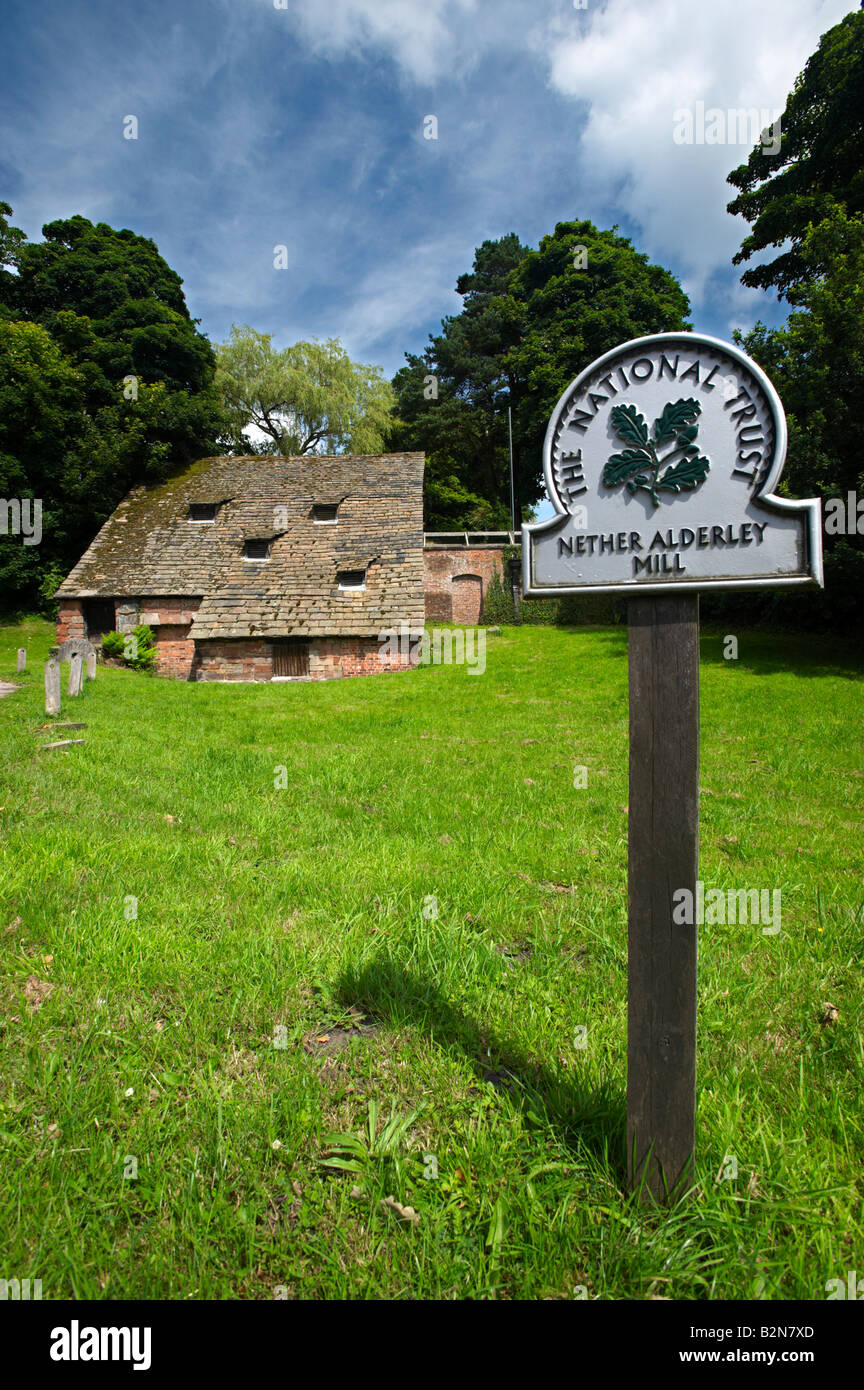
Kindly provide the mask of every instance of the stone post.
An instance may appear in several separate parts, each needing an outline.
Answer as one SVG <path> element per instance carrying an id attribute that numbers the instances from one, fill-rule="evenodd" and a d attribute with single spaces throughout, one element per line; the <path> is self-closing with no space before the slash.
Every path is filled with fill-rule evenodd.
<path id="1" fill-rule="evenodd" d="M 58 661 L 53 657 L 45 664 L 45 710 L 47 715 L 55 715 L 60 713 L 61 709 L 60 684 L 60 669 Z"/>

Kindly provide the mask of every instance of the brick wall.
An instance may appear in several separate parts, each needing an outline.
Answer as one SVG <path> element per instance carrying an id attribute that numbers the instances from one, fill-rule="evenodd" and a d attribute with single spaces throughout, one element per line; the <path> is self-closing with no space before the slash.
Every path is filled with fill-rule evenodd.
<path id="1" fill-rule="evenodd" d="M 448 621 L 473 625 L 482 620 L 482 607 L 488 587 L 495 573 L 504 578 L 501 548 L 471 548 L 455 547 L 446 549 L 430 548 L 424 550 L 424 590 L 426 617 L 428 621 Z"/>
<path id="2" fill-rule="evenodd" d="M 273 672 L 272 645 L 262 639 L 226 639 L 197 642 L 190 678 L 200 681 L 217 680 L 266 681 L 271 679 Z"/>
<path id="3" fill-rule="evenodd" d="M 174 597 L 138 599 L 120 598 L 113 600 L 115 612 L 114 630 L 130 630 L 138 624 L 146 624 L 152 628 L 156 641 L 156 668 L 160 674 L 177 679 L 190 679 L 195 653 L 195 645 L 189 634 L 191 623 L 200 604 L 200 598 Z M 57 641 L 61 643 L 72 637 L 86 637 L 86 600 L 62 599 L 58 606 Z"/>
<path id="4" fill-rule="evenodd" d="M 61 599 L 58 604 L 57 643 L 61 644 L 71 637 L 87 637 L 83 610 L 83 606 L 80 600 L 74 599 Z"/>
<path id="5" fill-rule="evenodd" d="M 141 599 L 138 623 L 150 626 L 156 639 L 156 668 L 159 674 L 175 679 L 188 680 L 192 677 L 195 655 L 195 644 L 190 635 L 190 627 L 201 601 L 199 598 L 177 597 L 162 597 Z"/>
<path id="6" fill-rule="evenodd" d="M 311 638 L 309 644 L 309 680 L 323 680 L 369 674 L 379 674 L 384 671 L 405 669 L 410 663 L 407 653 L 382 653 L 382 645 L 374 638 L 340 638 Z M 272 644 L 266 639 L 213 640 L 198 641 L 192 669 L 192 678 L 201 681 L 269 681 L 273 675 Z"/>
<path id="7" fill-rule="evenodd" d="M 320 680 L 367 674 L 377 674 L 389 670 L 405 670 L 410 663 L 407 653 L 388 653 L 375 638 L 333 638 L 329 639 L 314 639 L 310 644 L 310 677 L 314 680 Z"/>

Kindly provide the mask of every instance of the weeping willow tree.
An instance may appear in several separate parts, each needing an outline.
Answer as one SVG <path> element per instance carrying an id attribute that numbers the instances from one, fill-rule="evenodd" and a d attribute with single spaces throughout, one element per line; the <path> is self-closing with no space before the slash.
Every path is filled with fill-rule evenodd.
<path id="1" fill-rule="evenodd" d="M 239 441 L 249 444 L 242 433 L 252 425 L 267 437 L 263 445 L 250 446 L 250 451 L 284 455 L 335 453 L 375 454 L 385 448 L 395 396 L 379 367 L 353 362 L 337 339 L 303 341 L 280 350 L 273 347 L 270 335 L 259 333 L 247 325 L 233 325 L 228 342 L 216 346 L 217 364 L 216 384 Z"/>

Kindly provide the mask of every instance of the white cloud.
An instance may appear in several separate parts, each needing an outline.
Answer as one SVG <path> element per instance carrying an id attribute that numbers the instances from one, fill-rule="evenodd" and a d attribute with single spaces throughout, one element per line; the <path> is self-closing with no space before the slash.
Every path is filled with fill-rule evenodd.
<path id="1" fill-rule="evenodd" d="M 458 275 L 466 268 L 464 244 L 460 237 L 453 236 L 443 240 L 402 248 L 394 260 L 388 260 L 372 269 L 358 285 L 353 299 L 346 304 L 341 319 L 342 339 L 354 360 L 380 361 L 379 351 L 384 345 L 389 350 L 393 342 L 414 343 L 418 352 L 425 344 L 425 333 L 418 337 L 432 314 L 438 318 L 460 311 L 463 302 L 452 287 Z M 404 365 L 404 357 L 400 354 L 398 360 L 381 362 L 387 375 Z"/>
<path id="2" fill-rule="evenodd" d="M 458 57 L 455 31 L 466 13 L 475 10 L 475 0 L 325 0 L 289 0 L 290 9 L 285 11 L 314 51 L 330 56 L 357 55 L 357 49 L 389 53 L 405 73 L 421 83 L 429 83 L 451 69 Z"/>
<path id="3" fill-rule="evenodd" d="M 553 20 L 537 42 L 547 61 L 550 85 L 562 95 L 588 104 L 588 119 L 579 151 L 589 193 L 622 208 L 645 232 L 639 244 L 654 258 L 677 261 L 692 297 L 698 302 L 713 269 L 728 264 L 747 226 L 724 211 L 736 191 L 724 182 L 729 171 L 749 156 L 749 144 L 679 145 L 673 139 L 673 113 L 702 101 L 706 109 L 769 108 L 772 114 L 782 109 L 793 84 L 822 35 L 849 11 L 848 0 L 760 0 L 726 0 L 722 6 L 692 4 L 687 0 L 619 0 L 603 9 Z"/>

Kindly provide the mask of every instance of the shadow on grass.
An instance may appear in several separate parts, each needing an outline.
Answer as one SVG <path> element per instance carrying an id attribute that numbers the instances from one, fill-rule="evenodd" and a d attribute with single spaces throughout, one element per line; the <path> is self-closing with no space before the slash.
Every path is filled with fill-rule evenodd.
<path id="1" fill-rule="evenodd" d="M 607 1167 L 620 1187 L 625 1181 L 626 1103 L 622 1088 L 606 1081 L 593 1088 L 574 1078 L 566 1078 L 530 1058 L 517 1047 L 484 1031 L 475 1019 L 443 995 L 431 980 L 420 978 L 385 951 L 359 971 L 345 971 L 335 986 L 341 1003 L 359 1007 L 366 1016 L 394 1025 L 419 1027 L 441 1046 L 460 1049 L 481 1083 L 490 1084 L 530 1119 L 546 1120 L 569 1150 L 592 1153 Z"/>
<path id="2" fill-rule="evenodd" d="M 860 680 L 864 677 L 864 653 L 860 645 L 828 635 L 792 633 L 768 633 L 758 630 L 736 630 L 734 624 L 725 629 L 702 630 L 700 649 L 700 662 L 735 667 L 743 673 L 758 676 L 783 673 L 805 679 L 824 677 Z M 738 643 L 738 658 L 732 661 L 723 656 L 726 633 L 736 636 Z"/>

